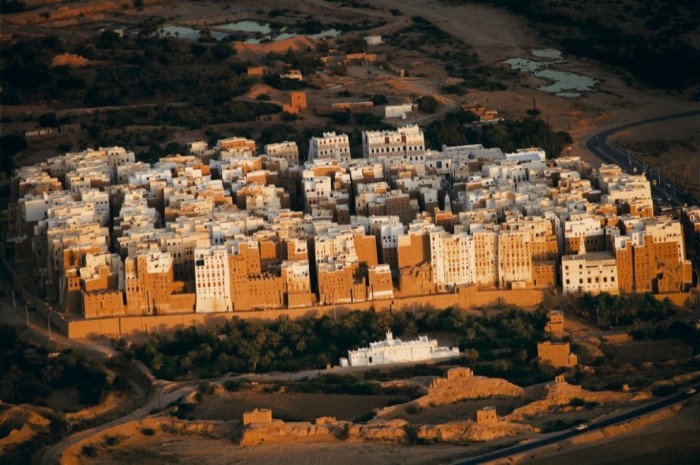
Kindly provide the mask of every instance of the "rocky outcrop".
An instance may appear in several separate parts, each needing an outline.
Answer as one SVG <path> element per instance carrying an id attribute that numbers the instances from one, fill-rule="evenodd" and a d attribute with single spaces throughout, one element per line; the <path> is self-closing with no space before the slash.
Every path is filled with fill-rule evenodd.
<path id="1" fill-rule="evenodd" d="M 408 435 L 406 431 L 407 422 L 403 420 L 384 421 L 380 420 L 374 421 L 364 424 L 353 424 L 347 421 L 338 421 L 331 417 L 322 417 L 313 423 L 305 422 L 294 422 L 286 423 L 278 419 L 266 424 L 253 424 L 246 428 L 241 438 L 240 445 L 245 446 L 251 446 L 263 444 L 275 444 L 309 442 L 317 443 L 324 442 L 333 442 L 347 439 L 368 442 L 391 443 L 408 443 Z"/>
<path id="2" fill-rule="evenodd" d="M 436 377 L 432 376 L 417 376 L 410 378 L 405 379 L 386 381 L 381 383 L 381 388 L 398 388 L 402 389 L 407 388 L 413 388 L 417 389 L 422 393 L 427 394 L 427 390 Z"/>
<path id="3" fill-rule="evenodd" d="M 129 403 L 130 398 L 127 394 L 110 392 L 96 405 L 82 409 L 76 412 L 67 413 L 64 419 L 75 423 L 95 420 L 98 417 L 108 414 L 112 414 L 129 408 L 130 402 Z"/>
<path id="4" fill-rule="evenodd" d="M 355 424 L 345 421 L 338 421 L 333 418 L 323 417 L 313 424 L 308 422 L 288 423 L 278 420 L 268 424 L 254 424 L 245 429 L 240 442 L 241 446 L 306 442 L 332 442 L 344 440 L 393 444 L 408 444 L 410 440 L 408 422 L 402 419 L 390 420 L 374 420 L 364 424 Z M 423 425 L 417 429 L 417 438 L 430 442 L 457 443 L 472 441 L 487 441 L 503 437 L 519 435 L 539 431 L 528 425 L 502 421 L 491 424 L 478 424 L 470 420 L 465 420 L 436 425 Z"/>
<path id="5" fill-rule="evenodd" d="M 230 425 L 225 422 L 201 421 L 191 421 L 179 420 L 168 417 L 152 417 L 133 421 L 106 428 L 97 427 L 94 433 L 75 442 L 64 449 L 60 457 L 59 465 L 83 465 L 85 459 L 81 452 L 82 448 L 87 445 L 93 446 L 100 452 L 106 449 L 104 438 L 108 436 L 120 436 L 124 442 L 128 441 L 132 438 L 142 436 L 143 429 L 151 429 L 156 434 L 164 433 L 190 436 L 195 435 L 213 439 L 220 439 L 224 437 L 230 437 L 232 433 Z"/>
<path id="6" fill-rule="evenodd" d="M 290 49 L 293 51 L 304 51 L 308 49 L 316 49 L 317 46 L 314 40 L 304 36 L 298 36 L 278 41 L 257 44 L 253 44 L 241 42 L 234 42 L 233 46 L 239 58 L 253 61 L 258 60 L 260 56 L 265 56 L 269 53 L 284 53 Z"/>
<path id="7" fill-rule="evenodd" d="M 436 379 L 431 385 L 428 390 L 428 394 L 416 400 L 416 403 L 421 406 L 434 405 L 442 405 L 470 399 L 478 399 L 496 397 L 518 397 L 523 395 L 523 389 L 503 379 L 497 378 L 491 378 L 480 376 L 469 376 L 467 377 L 458 377 L 453 379 L 441 378 Z"/>
<path id="8" fill-rule="evenodd" d="M 407 403 L 386 407 L 377 411 L 377 418 L 386 417 L 401 411 L 411 405 L 422 408 L 430 406 L 446 405 L 464 400 L 469 400 L 499 397 L 519 397 L 524 394 L 524 390 L 518 386 L 511 383 L 504 379 L 479 376 L 474 376 L 469 368 L 454 368 L 449 370 L 445 378 L 435 378 L 428 388 L 427 394 Z"/>
<path id="9" fill-rule="evenodd" d="M 348 438 L 371 442 L 394 443 L 408 443 L 408 435 L 405 429 L 409 422 L 398 419 L 389 421 L 375 420 L 366 424 L 351 425 L 348 431 Z"/>
<path id="10" fill-rule="evenodd" d="M 675 376 L 671 378 L 658 381 L 652 384 L 652 387 L 656 387 L 669 385 L 674 386 L 689 383 L 699 378 L 700 378 L 700 371 L 693 371 L 695 372 L 686 373 L 679 375 Z"/>
<path id="11" fill-rule="evenodd" d="M 89 64 L 89 60 L 79 55 L 68 53 L 62 53 L 64 54 L 56 55 L 52 60 L 51 67 L 58 67 L 62 66 L 73 67 L 81 67 L 85 66 Z"/>
<path id="12" fill-rule="evenodd" d="M 37 434 L 45 432 L 50 424 L 50 420 L 28 409 L 21 406 L 10 406 L 0 414 L 0 425 L 4 430 L 9 430 L 8 434 L 0 439 L 0 454 L 34 438 Z"/>
<path id="13" fill-rule="evenodd" d="M 600 404 L 617 404 L 635 400 L 643 400 L 648 397 L 648 393 L 641 393 L 635 394 L 623 392 L 603 391 L 594 392 L 583 389 L 581 386 L 569 384 L 565 382 L 559 382 L 546 385 L 546 394 L 544 399 L 538 400 L 516 409 L 509 415 L 506 418 L 511 421 L 519 421 L 539 415 L 548 411 L 555 407 L 566 406 L 570 404 L 573 399 L 580 399 L 584 402 L 594 402 Z"/>
<path id="14" fill-rule="evenodd" d="M 632 341 L 633 339 L 631 335 L 626 333 L 620 333 L 618 334 L 614 334 L 606 335 L 602 337 L 602 341 L 609 344 L 621 344 Z"/>
<path id="15" fill-rule="evenodd" d="M 306 422 L 294 422 L 286 423 L 280 420 L 274 420 L 270 423 L 260 424 L 252 424 L 244 431 L 239 445 L 246 446 L 250 446 L 262 444 L 273 444 L 307 442 L 334 442 L 344 435 L 349 422 L 339 421 L 325 421 L 320 424 L 313 424 Z"/>
<path id="16" fill-rule="evenodd" d="M 478 424 L 470 420 L 458 421 L 437 425 L 425 425 L 420 427 L 417 433 L 418 438 L 427 441 L 435 442 L 458 443 L 473 441 L 487 441 L 510 436 L 514 436 L 538 431 L 537 429 L 525 424 L 521 424 L 504 421 L 500 421 L 492 424 Z"/>

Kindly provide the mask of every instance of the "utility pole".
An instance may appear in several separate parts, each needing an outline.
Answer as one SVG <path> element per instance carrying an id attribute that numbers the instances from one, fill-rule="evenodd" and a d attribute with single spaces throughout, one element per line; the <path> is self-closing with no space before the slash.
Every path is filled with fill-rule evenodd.
<path id="1" fill-rule="evenodd" d="M 47 323 L 49 336 L 49 340 L 52 340 L 51 325 L 50 319 L 50 315 L 48 313 L 47 316 Z"/>
<path id="2" fill-rule="evenodd" d="M 16 303 L 15 294 L 15 290 L 16 289 L 12 288 L 12 293 L 13 307 L 16 311 Z"/>

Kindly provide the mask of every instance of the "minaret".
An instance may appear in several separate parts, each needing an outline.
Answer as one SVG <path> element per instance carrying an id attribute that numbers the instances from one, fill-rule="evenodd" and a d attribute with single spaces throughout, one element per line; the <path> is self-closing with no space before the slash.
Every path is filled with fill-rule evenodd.
<path id="1" fill-rule="evenodd" d="M 446 194 L 444 200 L 444 211 L 449 212 L 451 212 L 451 201 L 449 195 L 450 194 Z"/>
<path id="2" fill-rule="evenodd" d="M 580 237 L 579 240 L 579 246 L 578 255 L 585 255 L 586 253 L 585 239 L 584 237 Z"/>

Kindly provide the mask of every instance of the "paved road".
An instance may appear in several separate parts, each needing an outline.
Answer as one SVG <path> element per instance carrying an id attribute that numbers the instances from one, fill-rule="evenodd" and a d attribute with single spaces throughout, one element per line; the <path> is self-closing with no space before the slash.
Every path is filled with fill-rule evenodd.
<path id="1" fill-rule="evenodd" d="M 44 347 L 53 346 L 53 350 L 62 350 L 69 348 L 77 350 L 90 357 L 95 357 L 102 361 L 112 358 L 116 353 L 111 344 L 107 339 L 92 340 L 90 341 L 70 339 L 64 336 L 52 325 L 53 330 L 49 333 L 47 319 L 34 310 L 29 310 L 24 302 L 18 299 L 13 302 L 12 296 L 13 290 L 12 284 L 4 280 L 0 280 L 0 286 L 5 292 L 5 297 L 0 299 L 0 323 L 18 328 L 27 328 L 30 332 L 30 339 L 35 343 Z M 57 345 L 52 346 L 51 341 Z"/>
<path id="2" fill-rule="evenodd" d="M 578 431 L 573 429 L 558 433 L 554 433 L 544 438 L 527 443 L 514 446 L 456 462 L 452 465 L 472 465 L 486 463 L 494 460 L 506 458 L 569 439 L 569 438 L 592 431 L 601 429 L 611 425 L 622 423 L 641 416 L 667 407 L 676 403 L 685 401 L 693 395 L 683 391 L 648 404 L 610 416 L 601 420 L 590 423 L 587 429 L 583 431 Z M 691 387 L 699 389 L 700 383 L 697 383 Z"/>
<path id="3" fill-rule="evenodd" d="M 586 141 L 586 148 L 605 163 L 613 163 L 622 167 L 625 171 L 635 174 L 646 173 L 648 179 L 657 182 L 652 187 L 652 191 L 655 197 L 661 197 L 666 200 L 671 199 L 670 203 L 675 206 L 683 205 L 692 202 L 691 198 L 677 185 L 675 181 L 664 176 L 658 169 L 652 168 L 638 159 L 633 157 L 625 150 L 613 143 L 608 141 L 609 136 L 624 130 L 666 121 L 700 115 L 700 110 L 662 116 L 629 123 L 605 130 L 593 136 Z"/>

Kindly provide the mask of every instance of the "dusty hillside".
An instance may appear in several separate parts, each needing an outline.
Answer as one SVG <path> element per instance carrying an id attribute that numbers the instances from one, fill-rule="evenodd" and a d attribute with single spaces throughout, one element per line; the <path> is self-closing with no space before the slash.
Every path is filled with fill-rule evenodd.
<path id="1" fill-rule="evenodd" d="M 579 399 L 584 402 L 592 402 L 606 405 L 615 404 L 619 404 L 631 401 L 646 400 L 652 396 L 647 392 L 633 393 L 607 391 L 601 391 L 595 392 L 586 390 L 579 386 L 562 382 L 560 383 L 553 383 L 546 385 L 546 394 L 543 399 L 535 401 L 522 407 L 516 409 L 509 415 L 506 418 L 511 421 L 522 421 L 547 412 L 556 407 L 565 406 L 569 405 L 573 399 Z"/>
<path id="2" fill-rule="evenodd" d="M 287 39 L 271 42 L 259 44 L 252 44 L 236 41 L 233 46 L 237 53 L 238 57 L 244 60 L 258 61 L 261 57 L 265 57 L 269 53 L 285 54 L 290 49 L 293 51 L 304 51 L 310 48 L 313 50 L 316 49 L 316 43 L 314 40 L 304 36 L 298 36 Z"/>
<path id="3" fill-rule="evenodd" d="M 503 379 L 472 375 L 469 369 L 455 368 L 450 370 L 446 378 L 435 378 L 428 388 L 427 394 L 405 404 L 390 406 L 378 411 L 377 417 L 386 417 L 400 411 L 404 411 L 411 406 L 415 408 L 422 408 L 450 404 L 463 400 L 499 397 L 521 397 L 524 393 L 523 389 Z"/>
<path id="4" fill-rule="evenodd" d="M 0 410 L 7 408 L 0 415 L 0 427 L 10 432 L 5 436 L 0 438 L 0 455 L 21 444 L 32 439 L 38 434 L 45 432 L 48 428 L 50 424 L 50 420 L 42 415 L 23 406 L 11 406 L 1 405 Z"/>

